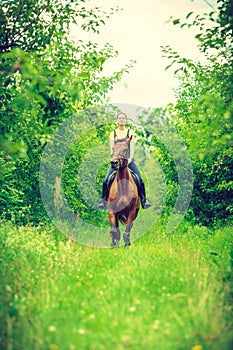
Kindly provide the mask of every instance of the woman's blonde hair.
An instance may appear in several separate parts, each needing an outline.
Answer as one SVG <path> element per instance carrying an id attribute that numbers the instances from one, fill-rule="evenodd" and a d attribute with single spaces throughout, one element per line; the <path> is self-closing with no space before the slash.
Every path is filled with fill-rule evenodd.
<path id="1" fill-rule="evenodd" d="M 120 115 L 124 115 L 127 120 L 127 116 L 126 113 L 122 112 L 119 112 L 116 117 L 117 119 L 119 116 Z"/>

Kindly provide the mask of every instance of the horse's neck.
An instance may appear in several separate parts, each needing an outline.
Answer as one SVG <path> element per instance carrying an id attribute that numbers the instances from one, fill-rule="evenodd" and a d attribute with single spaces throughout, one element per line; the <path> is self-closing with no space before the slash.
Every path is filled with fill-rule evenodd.
<path id="1" fill-rule="evenodd" d="M 118 180 L 127 179 L 128 181 L 129 177 L 129 170 L 127 166 L 126 167 L 122 167 L 118 170 L 117 174 L 117 178 Z"/>
<path id="2" fill-rule="evenodd" d="M 126 195 L 129 188 L 129 180 L 130 176 L 128 167 L 123 167 L 125 168 L 120 168 L 117 173 L 117 180 L 118 186 L 117 184 L 118 189 L 118 193 L 122 195 Z"/>

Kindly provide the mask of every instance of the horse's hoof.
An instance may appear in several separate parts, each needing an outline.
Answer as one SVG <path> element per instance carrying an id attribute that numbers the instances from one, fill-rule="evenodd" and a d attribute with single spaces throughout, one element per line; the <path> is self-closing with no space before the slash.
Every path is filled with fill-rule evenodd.
<path id="1" fill-rule="evenodd" d="M 132 244 L 129 242 L 127 243 L 125 243 L 124 247 L 126 248 L 130 246 Z"/>
<path id="2" fill-rule="evenodd" d="M 111 249 L 118 248 L 119 248 L 119 241 L 113 241 L 115 242 L 111 242 L 110 247 Z"/>

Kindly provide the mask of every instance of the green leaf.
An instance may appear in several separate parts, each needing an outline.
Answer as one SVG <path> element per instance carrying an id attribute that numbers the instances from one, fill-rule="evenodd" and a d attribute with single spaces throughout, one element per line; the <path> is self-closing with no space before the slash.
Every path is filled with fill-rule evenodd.
<path id="1" fill-rule="evenodd" d="M 180 19 L 175 19 L 174 21 L 173 19 L 173 24 L 176 25 L 180 23 Z"/>
<path id="2" fill-rule="evenodd" d="M 189 12 L 186 17 L 187 20 L 194 12 L 192 11 L 193 12 Z"/>

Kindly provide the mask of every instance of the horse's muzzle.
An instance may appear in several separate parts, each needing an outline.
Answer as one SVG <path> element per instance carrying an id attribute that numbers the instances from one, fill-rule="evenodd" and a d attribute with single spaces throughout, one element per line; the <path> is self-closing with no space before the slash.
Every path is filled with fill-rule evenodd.
<path id="1" fill-rule="evenodd" d="M 110 163 L 112 168 L 115 170 L 118 170 L 120 166 L 120 162 L 117 160 L 112 160 Z"/>

